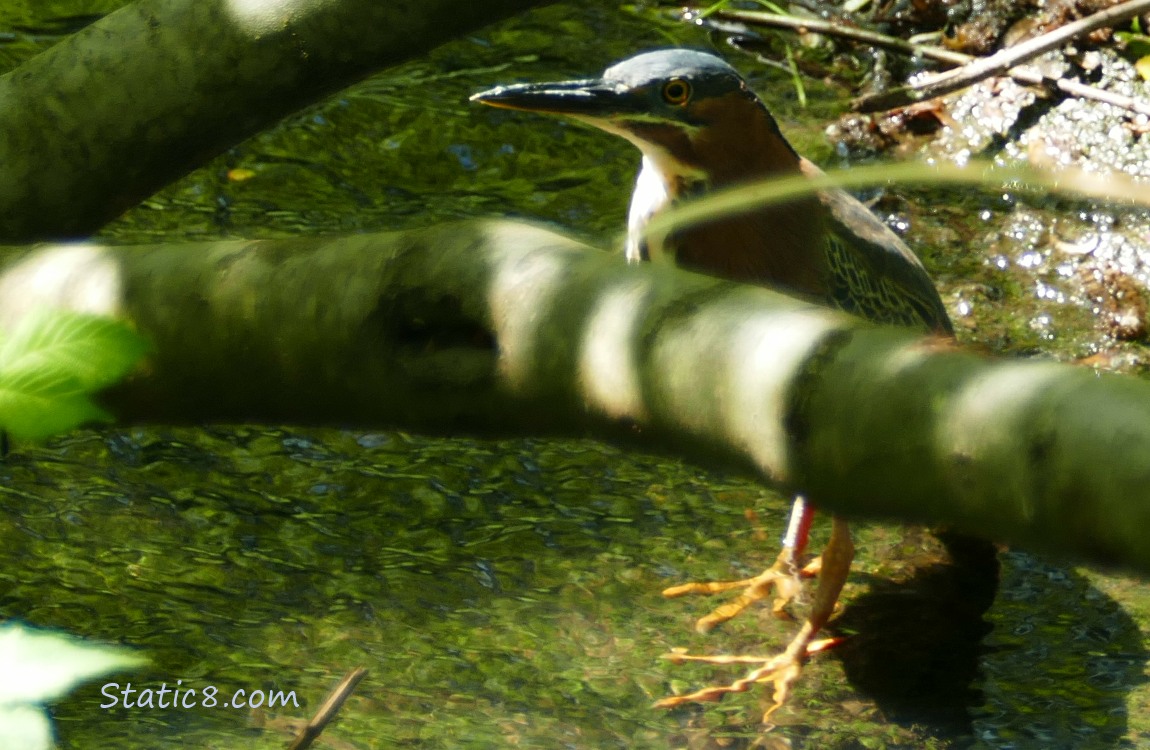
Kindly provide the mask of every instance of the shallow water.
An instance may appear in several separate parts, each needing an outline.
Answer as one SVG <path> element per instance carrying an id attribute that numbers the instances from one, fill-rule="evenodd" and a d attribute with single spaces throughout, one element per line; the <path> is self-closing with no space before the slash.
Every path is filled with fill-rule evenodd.
<path id="1" fill-rule="evenodd" d="M 100 680 L 53 707 L 65 748 L 281 747 L 345 671 L 363 664 L 371 673 L 323 736 L 334 747 L 907 747 L 1132 747 L 1147 742 L 1144 641 L 1150 606 L 1136 580 L 1045 564 L 1019 551 L 1005 553 L 1002 591 L 986 617 L 994 630 L 978 646 L 941 640 L 925 619 L 906 562 L 931 551 L 922 532 L 881 525 L 857 526 L 858 557 L 838 627 L 849 639 L 838 651 L 815 657 L 773 733 L 759 734 L 764 695 L 737 696 L 717 705 L 665 713 L 649 707 L 659 697 L 739 675 L 738 670 L 668 665 L 657 657 L 676 645 L 715 653 L 780 649 L 795 627 L 757 609 L 707 637 L 695 634 L 691 623 L 710 608 L 707 600 L 663 600 L 658 590 L 684 580 L 748 576 L 772 562 L 789 501 L 752 479 L 588 441 L 442 439 L 400 433 L 235 426 L 198 429 L 115 429 L 77 432 L 41 449 L 16 452 L 2 467 L 3 616 L 145 649 L 153 666 L 109 679 L 143 688 L 173 687 L 296 691 L 299 709 L 101 709 Z M 237 147 L 106 228 L 100 238 L 120 242 L 310 234 L 418 226 L 460 216 L 513 215 L 550 221 L 607 244 L 617 237 L 637 156 L 626 143 L 571 124 L 468 106 L 466 95 L 499 82 L 585 75 L 636 49 L 677 41 L 707 45 L 701 31 L 643 23 L 607 2 L 548 8 L 443 47 L 427 58 L 374 78 Z M 953 308 L 962 339 L 1004 352 L 1075 358 L 1101 340 L 1088 310 L 1032 294 L 1038 268 L 992 219 L 1018 216 L 1013 201 L 932 193 L 886 195 L 876 208 L 907 227 Z M 826 163 L 831 150 L 820 135 L 844 94 L 815 82 L 810 110 L 800 110 L 785 73 L 766 71 L 750 75 L 800 149 Z M 19 40 L 30 49 L 51 40 L 47 34 Z M 57 2 L 24 24 L 62 13 Z"/>

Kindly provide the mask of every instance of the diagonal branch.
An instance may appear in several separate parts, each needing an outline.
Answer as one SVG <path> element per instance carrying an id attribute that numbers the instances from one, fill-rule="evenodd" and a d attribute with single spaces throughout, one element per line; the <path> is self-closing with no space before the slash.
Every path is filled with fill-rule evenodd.
<path id="1" fill-rule="evenodd" d="M 293 740 L 288 750 L 308 750 L 319 736 L 327 725 L 336 715 L 344 703 L 367 674 L 367 669 L 363 667 L 357 667 L 346 675 L 330 693 L 308 723 L 304 726 Z"/>
<path id="2" fill-rule="evenodd" d="M 1004 49 L 988 57 L 975 59 L 963 67 L 943 73 L 912 85 L 871 96 L 860 97 L 851 104 L 857 111 L 875 111 L 921 100 L 939 97 L 997 75 L 1008 74 L 1015 78 L 1015 67 L 1044 53 L 1101 28 L 1109 27 L 1150 11 L 1150 0 L 1129 0 L 1024 42 Z M 1065 91 L 1066 87 L 1034 71 L 1023 69 L 1021 82 L 1031 84 L 1050 82 Z M 1150 114 L 1150 108 L 1144 105 L 1135 111 Z"/>
<path id="3" fill-rule="evenodd" d="M 86 235 L 160 188 L 283 117 L 375 71 L 404 60 L 460 34 L 539 3 L 543 0 L 494 0 L 482 3 L 444 0 L 392 4 L 373 0 L 308 0 L 245 2 L 230 0 L 137 0 L 89 25 L 0 78 L 0 241 L 13 242 Z"/>
<path id="4" fill-rule="evenodd" d="M 708 23 L 722 28 L 724 20 L 750 26 L 760 26 L 792 30 L 798 33 L 816 33 L 870 45 L 947 64 L 967 66 L 987 60 L 937 46 L 918 44 L 877 32 L 843 25 L 823 20 L 752 11 L 737 11 L 723 10 L 708 18 Z M 1139 114 L 1150 116 L 1150 103 L 1066 78 L 1052 78 L 1030 68 L 1016 67 L 1004 71 L 1014 80 L 1025 85 L 1050 86 L 1068 95 L 1109 104 Z M 920 92 L 916 85 L 856 98 L 852 103 L 852 109 L 862 112 L 882 111 L 932 97 Z M 746 27 L 723 29 L 736 32 Z"/>

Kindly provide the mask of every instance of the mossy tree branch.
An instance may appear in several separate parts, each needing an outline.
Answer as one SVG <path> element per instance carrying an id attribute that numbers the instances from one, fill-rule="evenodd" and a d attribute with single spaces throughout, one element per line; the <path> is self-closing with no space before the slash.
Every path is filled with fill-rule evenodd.
<path id="1" fill-rule="evenodd" d="M 987 537 L 1150 572 L 1150 548 L 1142 539 L 1150 514 L 1150 383 L 1057 364 L 990 361 L 907 331 L 879 328 L 774 293 L 661 267 L 625 267 L 618 258 L 538 228 L 506 222 L 475 222 L 404 233 L 331 238 L 146 247 L 55 246 L 0 255 L 0 326 L 44 303 L 119 315 L 133 321 L 157 347 L 147 369 L 109 395 L 110 405 L 127 421 L 267 420 L 495 432 L 620 434 L 678 449 L 688 455 L 742 461 L 837 513 L 943 524 Z"/>
<path id="2" fill-rule="evenodd" d="M 155 191 L 228 148 L 303 107 L 382 68 L 414 56 L 463 33 L 543 2 L 536 0 L 381 2 L 374 0 L 141 0 L 97 21 L 0 78 L 0 241 L 16 242 L 87 235 Z"/>

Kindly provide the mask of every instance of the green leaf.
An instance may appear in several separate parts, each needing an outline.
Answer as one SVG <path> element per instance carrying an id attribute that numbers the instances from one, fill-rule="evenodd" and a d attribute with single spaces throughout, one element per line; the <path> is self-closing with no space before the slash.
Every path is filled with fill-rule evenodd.
<path id="1" fill-rule="evenodd" d="M 112 384 L 121 379 L 148 349 L 147 342 L 123 323 L 111 318 L 60 310 L 46 310 L 33 313 L 24 318 L 13 333 L 0 344 L 0 385 L 7 377 L 28 372 L 44 373 L 49 376 L 67 375 L 77 380 L 82 390 L 94 391 Z"/>
<path id="2" fill-rule="evenodd" d="M 148 660 L 120 648 L 89 644 L 64 633 L 31 629 L 17 623 L 10 622 L 0 626 L 0 748 L 19 748 L 23 750 L 49 750 L 54 745 L 51 720 L 40 704 L 65 694 L 78 684 L 107 673 L 140 666 Z"/>
<path id="3" fill-rule="evenodd" d="M 51 750 L 53 743 L 53 733 L 50 719 L 45 711 L 37 707 L 26 705 L 17 705 L 7 706 L 0 704 L 0 748 L 21 748 L 21 750 Z"/>
<path id="4" fill-rule="evenodd" d="M 38 441 L 65 432 L 82 424 L 110 420 L 110 415 L 98 406 L 85 394 L 76 392 L 44 397 L 0 385 L 0 427 L 18 440 Z"/>
<path id="5" fill-rule="evenodd" d="M 40 704 L 64 695 L 78 684 L 107 673 L 137 667 L 147 663 L 146 659 L 121 648 L 86 643 L 65 633 L 35 630 L 18 623 L 8 623 L 0 627 L 0 708 L 17 704 Z"/>
<path id="6" fill-rule="evenodd" d="M 8 338 L 0 342 L 0 427 L 17 439 L 38 440 L 66 431 L 86 422 L 109 419 L 109 415 L 90 399 L 90 394 L 121 379 L 148 349 L 147 342 L 122 323 L 112 319 L 66 311 L 41 311 L 27 316 Z"/>
<path id="7" fill-rule="evenodd" d="M 1150 37 L 1140 33 L 1122 32 L 1115 32 L 1115 36 L 1125 45 L 1125 52 L 1124 56 L 1128 59 L 1137 59 L 1150 54 Z"/>

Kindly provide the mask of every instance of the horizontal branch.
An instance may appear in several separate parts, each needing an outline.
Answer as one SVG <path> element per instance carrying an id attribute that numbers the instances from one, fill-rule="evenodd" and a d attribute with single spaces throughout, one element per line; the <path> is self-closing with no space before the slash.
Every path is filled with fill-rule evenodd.
<path id="1" fill-rule="evenodd" d="M 908 331 L 878 327 L 771 292 L 662 267 L 623 265 L 619 258 L 539 228 L 506 222 L 479 222 L 395 234 L 145 247 L 54 246 L 0 252 L 0 326 L 44 304 L 125 316 L 155 343 L 155 354 L 143 371 L 108 395 L 109 404 L 130 421 L 266 420 L 460 431 L 620 434 L 678 449 L 689 456 L 742 462 L 837 513 L 935 523 L 982 536 L 1150 572 L 1150 412 L 1150 383 L 1051 363 L 995 362 Z"/>

